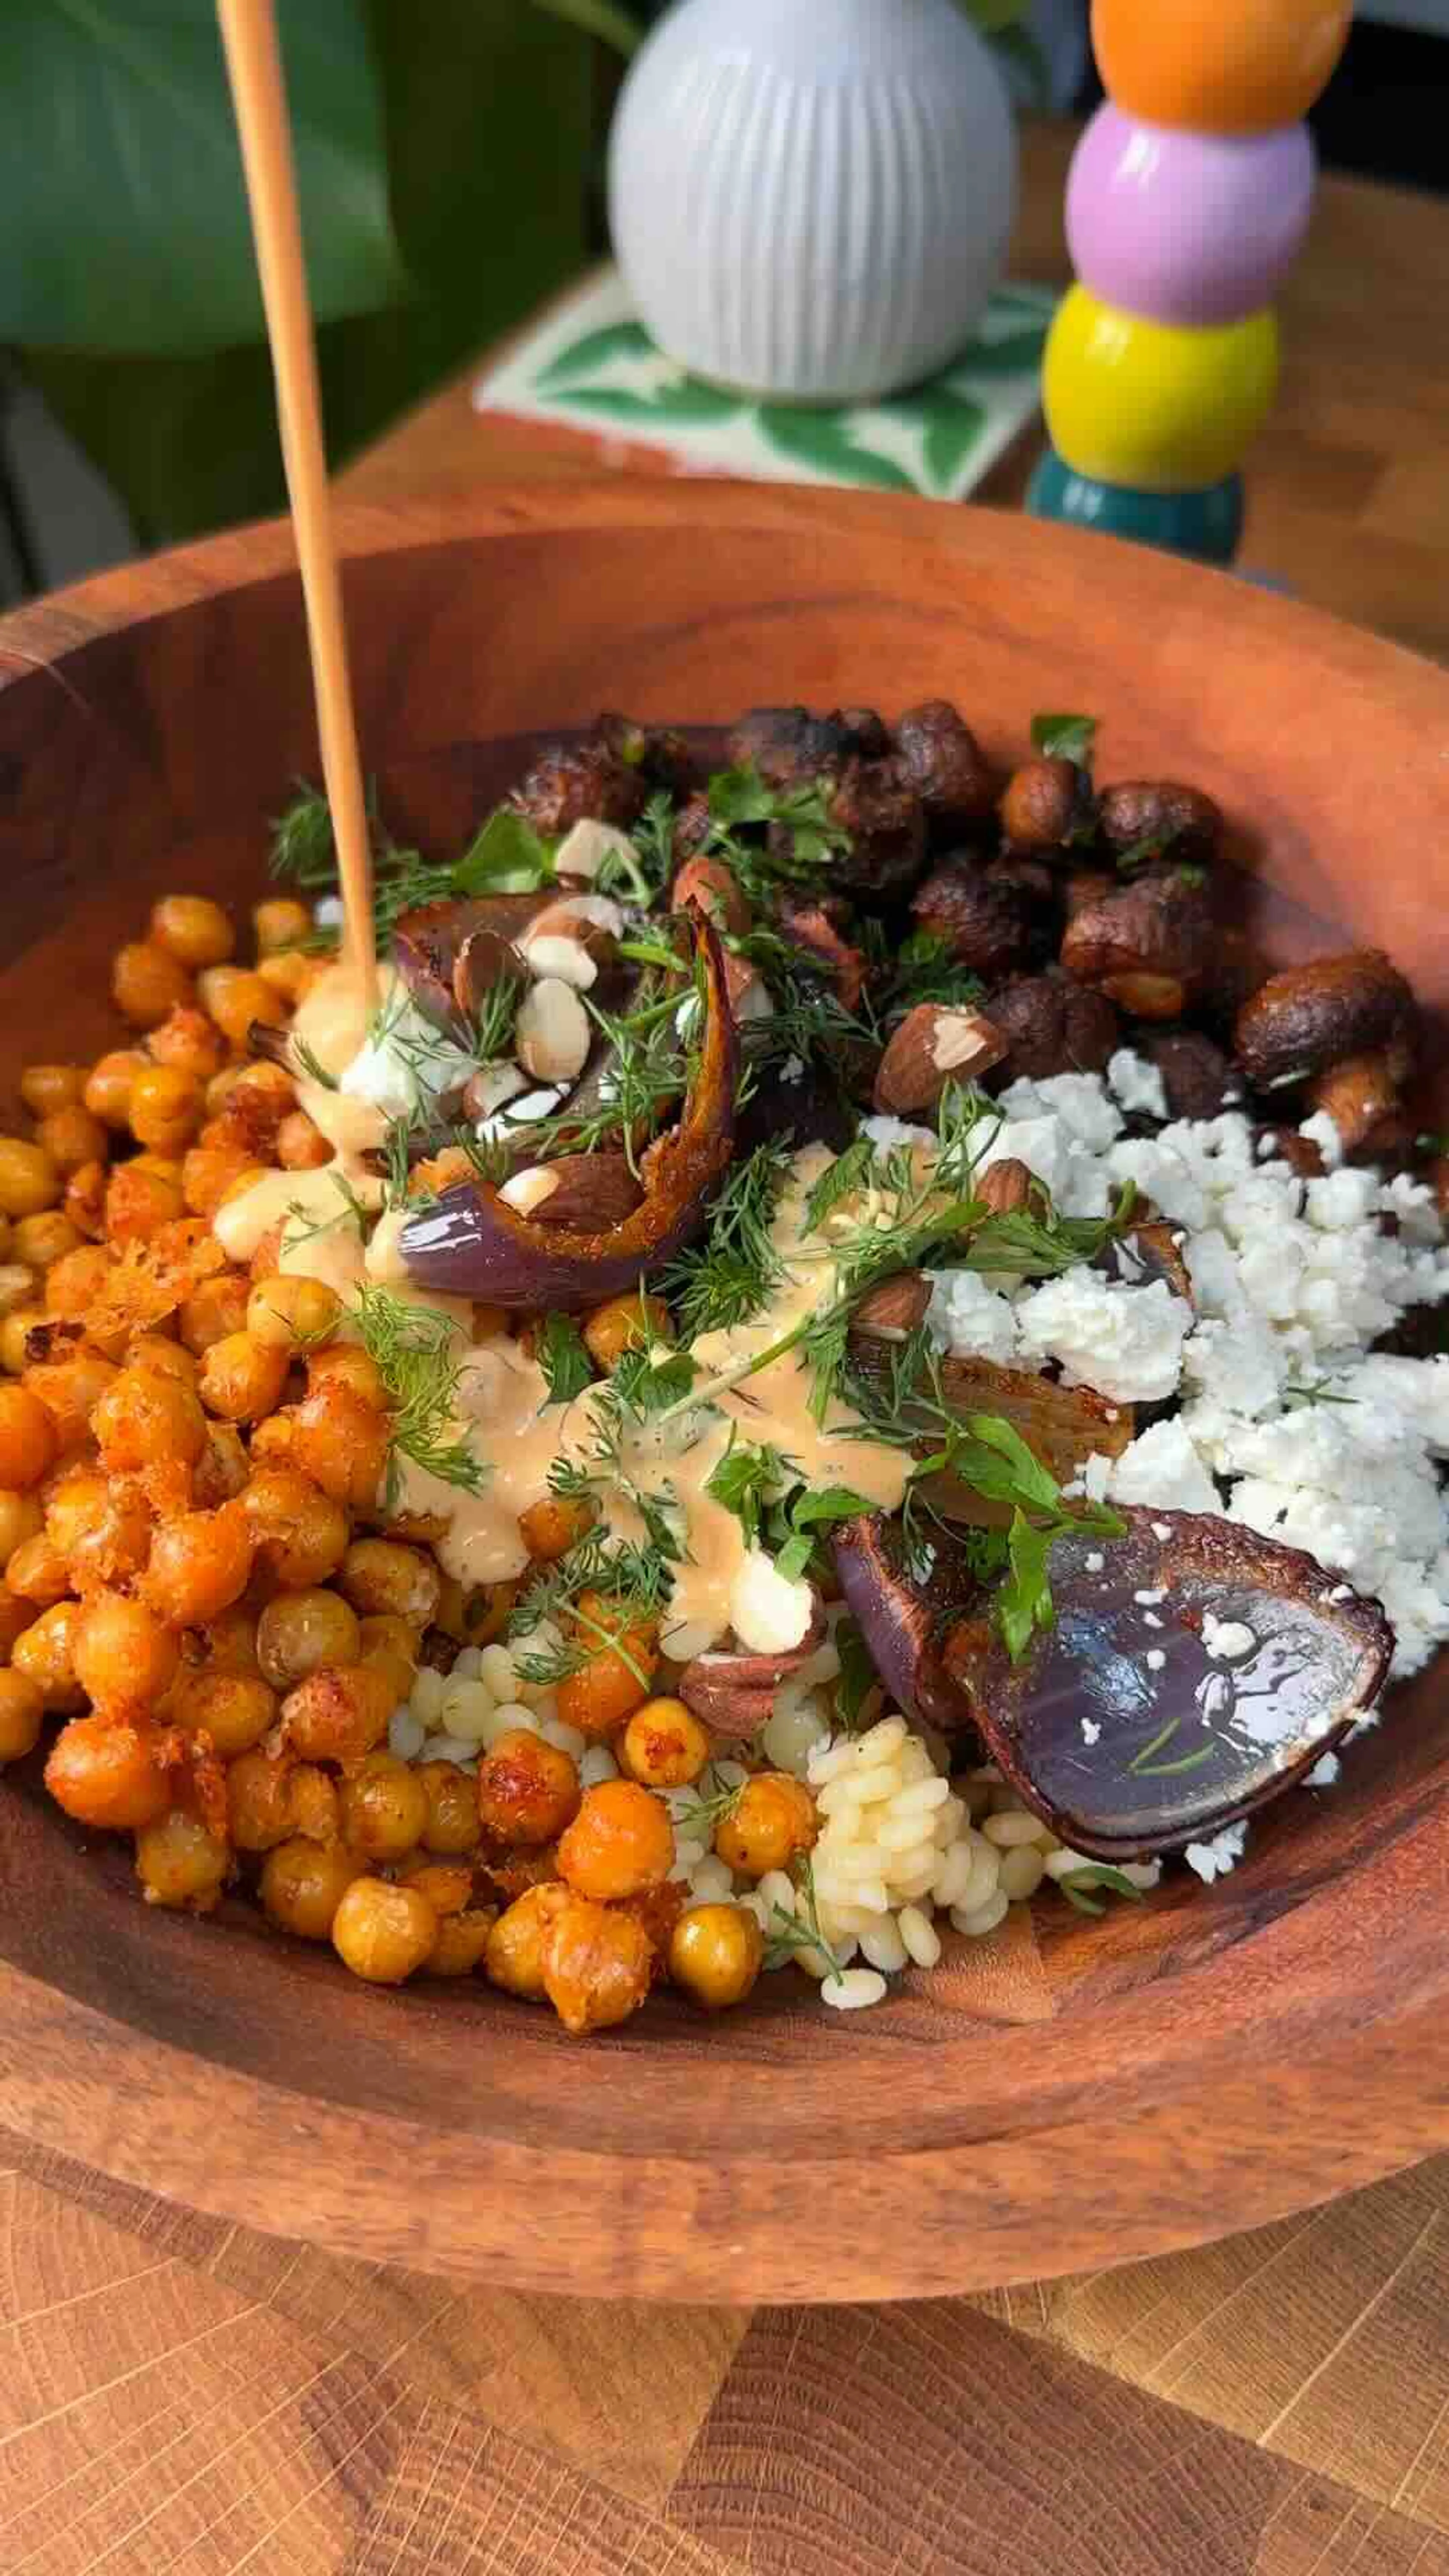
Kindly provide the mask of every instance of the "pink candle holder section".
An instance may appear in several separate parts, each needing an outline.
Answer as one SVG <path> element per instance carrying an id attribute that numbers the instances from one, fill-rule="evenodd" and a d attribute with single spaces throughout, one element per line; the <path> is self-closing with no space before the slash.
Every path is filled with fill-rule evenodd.
<path id="1" fill-rule="evenodd" d="M 1211 135 L 1152 125 L 1107 102 L 1093 116 L 1074 155 L 1066 196 L 1067 234 L 1074 267 L 1083 284 L 1106 302 L 1159 323 L 1205 328 L 1233 322 L 1269 303 L 1302 248 L 1312 209 L 1317 159 L 1307 127 L 1299 124 L 1256 135 Z"/>

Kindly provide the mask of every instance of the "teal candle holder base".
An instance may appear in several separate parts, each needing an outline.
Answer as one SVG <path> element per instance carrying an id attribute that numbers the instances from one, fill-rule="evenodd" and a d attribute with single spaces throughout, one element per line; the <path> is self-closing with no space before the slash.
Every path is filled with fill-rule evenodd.
<path id="1" fill-rule="evenodd" d="M 1095 529 L 1196 560 L 1223 566 L 1233 563 L 1241 539 L 1245 508 L 1243 477 L 1238 472 L 1205 489 L 1166 494 L 1121 487 L 1078 474 L 1050 447 L 1036 466 L 1024 504 L 1029 515 Z"/>

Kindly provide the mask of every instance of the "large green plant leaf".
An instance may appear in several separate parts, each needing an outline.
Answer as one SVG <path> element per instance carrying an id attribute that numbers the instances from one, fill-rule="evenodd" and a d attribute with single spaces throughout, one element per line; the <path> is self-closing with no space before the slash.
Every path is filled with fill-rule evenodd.
<path id="1" fill-rule="evenodd" d="M 23 345 L 112 353 L 191 354 L 261 337 L 263 323 L 240 160 L 212 0 L 5 0 L 0 10 L 0 166 L 7 174 L 4 257 L 0 262 L 0 339 Z M 280 15 L 312 297 L 321 320 L 373 309 L 402 294 L 406 284 L 389 221 L 379 98 L 360 0 L 283 0 Z"/>

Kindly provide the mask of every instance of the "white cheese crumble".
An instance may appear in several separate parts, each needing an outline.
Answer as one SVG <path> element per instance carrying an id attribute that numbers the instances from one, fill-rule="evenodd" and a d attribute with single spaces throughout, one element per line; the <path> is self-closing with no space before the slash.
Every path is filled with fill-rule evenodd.
<path id="1" fill-rule="evenodd" d="M 1245 1819 L 1222 1829 L 1207 1841 L 1188 1843 L 1183 1856 L 1187 1863 L 1205 1883 L 1210 1884 L 1230 1871 L 1242 1856 L 1246 1844 L 1248 1827 Z"/>
<path id="2" fill-rule="evenodd" d="M 1107 1080 L 1118 1104 L 1126 1113 L 1146 1115 L 1165 1122 L 1169 1114 L 1163 1078 L 1158 1068 L 1131 1049 L 1123 1048 L 1112 1054 L 1107 1067 Z"/>
<path id="3" fill-rule="evenodd" d="M 1255 1633 L 1245 1622 L 1217 1618 L 1210 1612 L 1206 1612 L 1202 1624 L 1202 1638 L 1205 1649 L 1211 1659 L 1229 1661 L 1238 1660 L 1250 1653 L 1258 1643 Z"/>
<path id="4" fill-rule="evenodd" d="M 462 1089 L 475 1069 L 474 1058 L 446 1038 L 411 1002 L 394 996 L 369 1032 L 363 1045 L 337 1078 L 341 1094 L 368 1102 L 390 1119 L 403 1118 L 419 1110 L 430 1111 L 444 1094 Z"/>
<path id="5" fill-rule="evenodd" d="M 1035 1368 L 1048 1359 L 1058 1361 L 1067 1384 L 1082 1384 L 1111 1400 L 1160 1401 L 1175 1393 L 1181 1374 L 1182 1348 L 1193 1322 L 1192 1308 L 1159 1280 L 1141 1288 L 1080 1267 L 1023 1294 L 1017 1308 L 1020 1353 L 1025 1364 Z"/>

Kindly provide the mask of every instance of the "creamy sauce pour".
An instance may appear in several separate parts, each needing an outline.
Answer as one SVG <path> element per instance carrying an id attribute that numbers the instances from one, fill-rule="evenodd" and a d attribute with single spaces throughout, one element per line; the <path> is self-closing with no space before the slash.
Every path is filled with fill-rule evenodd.
<path id="1" fill-rule="evenodd" d="M 334 1162 L 315 1171 L 269 1173 L 218 1212 L 213 1228 L 231 1259 L 248 1263 L 273 1228 L 283 1227 L 279 1269 L 326 1280 L 347 1305 L 367 1278 L 406 1293 L 409 1304 L 448 1316 L 459 1337 L 459 1426 L 489 1471 L 483 1493 L 471 1496 L 400 1457 L 402 1513 L 428 1515 L 446 1526 L 434 1545 L 443 1568 L 468 1588 L 512 1579 L 529 1563 L 518 1515 L 546 1496 L 555 1459 L 587 1460 L 596 1439 L 589 1399 L 552 1406 L 541 1369 L 508 1336 L 475 1337 L 471 1301 L 428 1293 L 411 1283 L 401 1255 L 402 1211 L 380 1215 L 365 1246 L 338 1182 L 340 1177 L 368 1211 L 380 1208 L 383 1188 L 361 1159 L 383 1142 L 387 1122 L 380 1110 L 300 1074 L 298 1102 L 337 1151 Z M 676 1564 L 667 1627 L 725 1633 L 731 1590 L 747 1553 L 739 1520 L 704 1490 L 732 1439 L 780 1448 L 810 1485 L 849 1485 L 879 1510 L 894 1511 L 902 1500 L 910 1463 L 894 1450 L 850 1435 L 861 1417 L 834 1403 L 822 1427 L 811 1418 L 811 1373 L 792 1352 L 716 1399 L 718 1411 L 625 1432 L 621 1462 L 634 1485 L 654 1497 L 672 1490 L 683 1516 L 687 1557 Z M 801 1153 L 771 1232 L 786 1275 L 768 1307 L 750 1324 L 700 1337 L 692 1347 L 700 1384 L 765 1350 L 811 1313 L 832 1286 L 832 1265 L 801 1231 L 805 1195 L 832 1158 L 822 1147 Z M 336 968 L 320 979 L 298 1010 L 294 1032 L 327 1073 L 339 1074 L 364 1044 L 367 1017 L 352 979 Z M 645 1540 L 640 1514 L 624 1496 L 605 1491 L 600 1497 L 604 1521 L 620 1539 Z M 378 975 L 378 1004 L 387 1002 L 395 977 L 385 968 Z"/>

